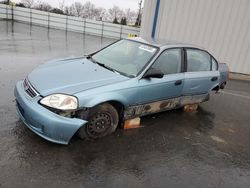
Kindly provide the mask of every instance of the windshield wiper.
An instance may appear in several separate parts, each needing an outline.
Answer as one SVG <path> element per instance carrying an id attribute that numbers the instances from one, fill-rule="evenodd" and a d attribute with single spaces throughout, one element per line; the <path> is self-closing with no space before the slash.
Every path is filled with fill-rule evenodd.
<path id="1" fill-rule="evenodd" d="M 113 72 L 119 73 L 110 67 L 104 64 L 97 61 L 90 55 L 89 56 L 85 57 L 90 60 L 94 63 L 98 64 L 98 65 L 103 67 Z"/>
<path id="2" fill-rule="evenodd" d="M 100 66 L 101 66 L 109 70 L 118 74 L 123 75 L 127 77 L 135 77 L 130 75 L 129 75 L 122 72 L 116 70 L 106 65 L 95 60 L 91 55 L 87 55 L 86 58 L 92 62 L 99 65 Z"/>
<path id="3" fill-rule="evenodd" d="M 95 61 L 96 65 L 97 63 L 98 65 L 103 67 L 113 72 L 119 73 L 110 67 L 102 63 Z"/>

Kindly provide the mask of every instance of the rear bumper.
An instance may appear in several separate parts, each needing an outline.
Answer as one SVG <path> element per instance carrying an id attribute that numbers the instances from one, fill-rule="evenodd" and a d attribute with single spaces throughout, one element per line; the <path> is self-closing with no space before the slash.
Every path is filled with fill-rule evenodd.
<path id="1" fill-rule="evenodd" d="M 25 93 L 22 82 L 21 81 L 16 84 L 15 90 L 15 94 L 17 105 L 17 111 L 21 119 L 26 125 L 29 128 L 35 133 L 45 139 L 52 142 L 60 144 L 68 144 L 72 137 L 80 127 L 87 123 L 87 121 L 75 118 L 68 118 L 55 114 L 42 106 L 37 102 L 42 98 L 38 96 L 34 98 L 32 98 Z"/>

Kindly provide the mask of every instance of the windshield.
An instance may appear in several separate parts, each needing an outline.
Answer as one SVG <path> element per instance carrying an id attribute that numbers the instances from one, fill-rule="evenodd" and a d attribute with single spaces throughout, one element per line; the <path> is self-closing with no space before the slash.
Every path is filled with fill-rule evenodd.
<path id="1" fill-rule="evenodd" d="M 98 52 L 94 55 L 92 57 L 93 60 L 103 65 L 108 68 L 126 75 L 135 77 L 143 68 L 154 55 L 156 53 L 157 49 L 158 48 L 154 47 L 148 45 L 133 41 L 127 40 L 121 40 L 117 42 L 102 50 Z"/>

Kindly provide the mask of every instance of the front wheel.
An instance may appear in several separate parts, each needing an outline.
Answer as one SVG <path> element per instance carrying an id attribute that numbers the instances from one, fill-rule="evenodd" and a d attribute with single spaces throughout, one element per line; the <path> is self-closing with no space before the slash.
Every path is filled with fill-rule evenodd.
<path id="1" fill-rule="evenodd" d="M 89 113 L 87 118 L 88 122 L 87 124 L 79 129 L 78 134 L 81 139 L 97 139 L 103 137 L 112 133 L 115 131 L 118 125 L 119 120 L 119 116 L 117 111 L 111 104 L 107 103 L 102 104 L 92 108 Z"/>

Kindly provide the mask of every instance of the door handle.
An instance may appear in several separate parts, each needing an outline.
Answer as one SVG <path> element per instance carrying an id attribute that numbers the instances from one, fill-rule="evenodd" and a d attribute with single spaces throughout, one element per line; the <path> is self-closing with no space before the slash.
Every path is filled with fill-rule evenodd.
<path id="1" fill-rule="evenodd" d="M 182 80 L 177 80 L 175 83 L 176 87 L 178 85 L 180 85 L 182 84 Z"/>
<path id="2" fill-rule="evenodd" d="M 213 77 L 212 76 L 211 81 L 215 81 L 218 80 L 218 77 Z"/>

